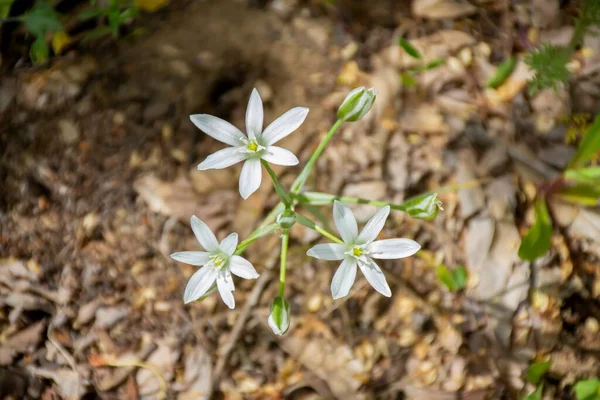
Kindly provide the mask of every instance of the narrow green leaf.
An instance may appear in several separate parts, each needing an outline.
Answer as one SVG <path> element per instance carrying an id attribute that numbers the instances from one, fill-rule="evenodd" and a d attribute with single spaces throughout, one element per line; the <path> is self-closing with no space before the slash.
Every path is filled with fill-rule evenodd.
<path id="1" fill-rule="evenodd" d="M 103 36 L 110 35 L 112 34 L 112 30 L 110 27 L 106 26 L 100 26 L 86 33 L 82 41 L 83 42 L 85 43 Z"/>
<path id="2" fill-rule="evenodd" d="M 498 66 L 494 75 L 488 82 L 487 86 L 492 88 L 496 88 L 502 84 L 512 73 L 517 63 L 516 57 L 512 56 L 500 63 Z"/>
<path id="3" fill-rule="evenodd" d="M 523 238 L 518 251 L 518 256 L 524 260 L 532 261 L 544 255 L 549 249 L 551 245 L 552 229 L 552 223 L 547 208 L 546 202 L 542 199 L 538 199 L 535 204 L 535 223 Z"/>
<path id="4" fill-rule="evenodd" d="M 576 167 L 581 166 L 591 160 L 600 150 L 600 114 L 596 116 L 593 124 L 588 129 L 588 130 L 579 144 L 575 154 L 570 163 L 569 169 Z"/>
<path id="5" fill-rule="evenodd" d="M 564 200 L 568 202 L 585 206 L 594 207 L 600 205 L 600 182 L 596 183 L 577 183 L 566 186 L 557 192 L 557 195 L 561 197 Z"/>
<path id="6" fill-rule="evenodd" d="M 402 47 L 407 54 L 416 59 L 421 59 L 422 57 L 421 53 L 411 44 L 406 40 L 404 38 L 400 37 L 398 41 L 400 46 Z"/>
<path id="7" fill-rule="evenodd" d="M 543 383 L 542 383 L 538 386 L 537 386 L 536 390 L 525 397 L 524 400 L 542 400 L 543 388 Z"/>
<path id="8" fill-rule="evenodd" d="M 14 0 L 0 0 L 0 18 L 5 18 L 9 15 L 12 4 Z"/>
<path id="9" fill-rule="evenodd" d="M 446 60 L 444 59 L 434 59 L 434 60 L 426 64 L 423 68 L 425 70 L 430 70 L 435 69 L 445 64 Z"/>
<path id="10" fill-rule="evenodd" d="M 565 171 L 564 175 L 567 180 L 571 180 L 581 182 L 587 182 L 589 183 L 596 182 L 600 183 L 600 166 L 593 166 L 576 169 L 570 169 Z"/>
<path id="11" fill-rule="evenodd" d="M 596 400 L 600 398 L 600 379 L 595 379 L 583 380 L 579 381 L 574 385 L 574 389 L 577 400 Z"/>
<path id="12" fill-rule="evenodd" d="M 49 47 L 45 40 L 43 36 L 39 36 L 32 44 L 30 48 L 29 54 L 33 64 L 40 64 L 44 62 L 48 59 L 49 55 Z"/>
<path id="13" fill-rule="evenodd" d="M 94 7 L 95 8 L 90 8 L 83 11 L 78 14 L 78 19 L 82 20 L 86 20 L 99 17 L 107 14 L 107 10 L 106 8 Z"/>
<path id="14" fill-rule="evenodd" d="M 402 85 L 407 88 L 415 87 L 417 83 L 415 78 L 413 74 L 412 73 L 407 71 L 403 71 L 400 75 Z"/>
<path id="15" fill-rule="evenodd" d="M 547 373 L 550 368 L 551 364 L 550 359 L 545 361 L 540 361 L 532 363 L 528 368 L 527 373 L 527 380 L 532 383 L 537 385 L 541 380 L 542 377 Z"/>

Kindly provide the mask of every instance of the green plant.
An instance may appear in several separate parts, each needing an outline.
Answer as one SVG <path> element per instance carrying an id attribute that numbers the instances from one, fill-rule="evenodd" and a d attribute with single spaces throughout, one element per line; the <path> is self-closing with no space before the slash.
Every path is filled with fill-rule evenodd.
<path id="1" fill-rule="evenodd" d="M 468 275 L 467 270 L 464 266 L 458 266 L 450 270 L 446 265 L 442 264 L 436 267 L 436 274 L 441 283 L 449 289 L 447 290 L 454 292 L 462 290 L 465 286 L 467 282 Z"/>
<path id="2" fill-rule="evenodd" d="M 590 33 L 592 29 L 600 27 L 600 2 L 597 0 L 583 0 L 576 19 L 574 32 L 568 45 L 562 46 L 545 43 L 540 46 L 531 52 L 525 57 L 525 61 L 534 71 L 534 75 L 529 82 L 529 90 L 531 94 L 547 88 L 552 88 L 556 89 L 562 84 L 566 84 L 570 76 L 570 72 L 567 65 L 573 54 L 576 50 L 581 45 L 586 34 Z"/>
<path id="3" fill-rule="evenodd" d="M 134 4 L 129 1 L 125 2 L 117 0 L 111 0 L 104 6 L 95 6 L 96 2 L 92 0 L 93 7 L 86 10 L 79 14 L 79 18 L 82 20 L 97 18 L 102 21 L 106 21 L 107 25 L 101 25 L 86 33 L 84 41 L 100 37 L 106 35 L 111 35 L 115 38 L 119 36 L 122 25 L 130 22 L 139 15 L 139 10 Z"/>
<path id="4" fill-rule="evenodd" d="M 419 65 L 401 73 L 400 76 L 402 83 L 405 87 L 412 87 L 416 85 L 416 75 L 421 72 L 437 68 L 445 64 L 445 59 L 435 59 L 424 64 L 422 63 Z M 414 47 L 411 43 L 404 38 L 400 37 L 398 41 L 399 46 L 411 57 L 418 60 L 422 60 L 422 55 L 419 50 Z"/>
<path id="5" fill-rule="evenodd" d="M 600 197 L 600 167 L 586 165 L 600 152 L 600 115 L 598 115 L 593 123 L 588 129 L 580 143 L 566 170 L 557 178 L 552 181 L 543 183 L 540 188 L 534 207 L 535 213 L 535 222 L 523 238 L 518 251 L 519 257 L 524 260 L 532 261 L 542 256 L 550 249 L 552 232 L 552 218 L 548 211 L 547 200 L 552 197 L 556 197 L 564 201 L 583 206 L 598 206 Z"/>
<path id="6" fill-rule="evenodd" d="M 574 386 L 574 390 L 575 394 L 577 400 L 600 400 L 600 379 L 596 378 L 595 379 L 581 380 L 577 382 Z"/>
<path id="7" fill-rule="evenodd" d="M 524 400 L 542 400 L 542 396 L 543 392 L 544 384 L 542 380 L 545 375 L 549 371 L 551 364 L 550 360 L 543 361 L 538 361 L 533 363 L 528 367 L 527 374 L 527 380 L 532 384 L 536 385 L 536 389 L 525 397 Z"/>

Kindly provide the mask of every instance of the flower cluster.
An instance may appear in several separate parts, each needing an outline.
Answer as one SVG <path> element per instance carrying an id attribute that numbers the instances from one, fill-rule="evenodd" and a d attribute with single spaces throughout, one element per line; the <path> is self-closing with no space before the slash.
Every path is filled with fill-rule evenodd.
<path id="1" fill-rule="evenodd" d="M 174 253 L 170 256 L 177 261 L 200 267 L 189 280 L 184 292 L 184 302 L 188 303 L 202 298 L 217 290 L 228 308 L 235 308 L 233 293 L 235 289 L 232 274 L 245 279 L 256 279 L 259 275 L 253 265 L 241 255 L 249 244 L 276 229 L 280 230 L 282 239 L 279 294 L 272 303 L 268 324 L 276 334 L 283 334 L 289 328 L 290 306 L 284 297 L 286 260 L 290 226 L 298 222 L 316 231 L 336 242 L 315 245 L 306 253 L 312 257 L 325 260 L 343 260 L 334 276 L 331 285 L 332 297 L 336 299 L 347 296 L 356 278 L 356 272 L 359 268 L 373 288 L 385 296 L 391 296 L 391 290 L 381 269 L 373 259 L 396 259 L 411 256 L 420 249 L 420 245 L 412 239 L 378 239 L 391 209 L 388 204 L 380 208 L 359 234 L 356 220 L 348 206 L 331 195 L 315 193 L 299 193 L 316 161 L 341 124 L 358 120 L 369 111 L 376 97 L 374 89 L 360 88 L 352 90 L 338 110 L 338 120 L 315 151 L 289 191 L 282 186 L 269 164 L 292 166 L 299 163 L 297 157 L 289 151 L 274 145 L 301 126 L 308 114 L 308 108 L 294 107 L 263 129 L 264 114 L 262 101 L 256 88 L 252 91 L 246 113 L 246 133 L 220 118 L 205 114 L 197 114 L 190 117 L 193 123 L 208 135 L 229 146 L 210 155 L 197 166 L 200 170 L 225 168 L 243 161 L 239 182 L 239 191 L 242 198 L 246 199 L 260 187 L 263 165 L 272 179 L 277 193 L 281 201 L 277 212 L 271 213 L 260 227 L 243 242 L 238 244 L 238 235 L 234 232 L 219 242 L 209 227 L 196 216 L 192 216 L 190 222 L 192 230 L 204 251 L 186 251 Z M 296 213 L 295 208 L 310 204 L 314 200 L 318 206 L 324 201 L 333 205 L 333 218 L 341 239 L 321 228 L 304 216 Z M 434 195 L 413 202 L 411 207 L 397 208 L 425 219 L 437 215 L 438 204 Z M 356 202 L 361 199 L 348 199 Z"/>

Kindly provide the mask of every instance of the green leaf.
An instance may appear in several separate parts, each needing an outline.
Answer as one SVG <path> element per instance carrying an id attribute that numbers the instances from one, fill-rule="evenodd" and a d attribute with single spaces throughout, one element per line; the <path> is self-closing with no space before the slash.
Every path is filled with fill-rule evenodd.
<path id="1" fill-rule="evenodd" d="M 564 201 L 585 206 L 594 207 L 600 205 L 600 182 L 594 183 L 577 183 L 568 185 L 560 189 L 557 193 Z"/>
<path id="2" fill-rule="evenodd" d="M 551 245 L 552 229 L 552 223 L 547 208 L 546 202 L 542 199 L 538 199 L 535 204 L 535 223 L 523 238 L 517 254 L 522 260 L 532 261 L 544 255 L 549 249 Z"/>
<path id="3" fill-rule="evenodd" d="M 536 390 L 525 397 L 524 400 L 542 400 L 543 388 L 544 386 L 542 382 L 536 389 Z"/>
<path id="4" fill-rule="evenodd" d="M 588 129 L 580 143 L 569 165 L 569 169 L 583 165 L 592 159 L 600 150 L 600 114 L 596 116 L 593 124 Z"/>
<path id="5" fill-rule="evenodd" d="M 10 10 L 14 0 L 0 0 L 0 18 L 5 18 L 10 14 Z"/>
<path id="6" fill-rule="evenodd" d="M 63 26 L 59 19 L 59 14 L 55 11 L 51 5 L 45 2 L 39 2 L 28 12 L 22 15 L 24 25 L 27 31 L 37 37 L 43 36 L 49 32 L 54 32 L 62 30 Z"/>
<path id="7" fill-rule="evenodd" d="M 411 72 L 405 71 L 401 72 L 400 76 L 402 84 L 404 87 L 409 88 L 416 86 L 417 82 L 414 76 Z"/>
<path id="8" fill-rule="evenodd" d="M 528 367 L 527 374 L 527 380 L 532 383 L 537 385 L 541 380 L 542 377 L 547 373 L 550 368 L 551 364 L 550 359 L 545 361 L 541 361 L 535 362 Z"/>
<path id="9" fill-rule="evenodd" d="M 283 335 L 289 329 L 290 321 L 290 306 L 288 302 L 282 297 L 277 296 L 274 300 L 271 305 L 270 314 L 268 318 L 268 325 L 276 335 Z"/>
<path id="10" fill-rule="evenodd" d="M 596 400 L 600 399 L 600 379 L 595 379 L 583 380 L 579 381 L 574 385 L 574 389 L 577 400 Z"/>
<path id="11" fill-rule="evenodd" d="M 517 63 L 516 57 L 512 56 L 499 64 L 494 75 L 488 82 L 487 86 L 492 88 L 496 88 L 502 84 L 512 73 Z"/>
<path id="12" fill-rule="evenodd" d="M 49 47 L 45 40 L 43 36 L 39 36 L 32 44 L 29 51 L 30 57 L 33 63 L 37 65 L 44 63 L 48 59 L 49 55 Z"/>
<path id="13" fill-rule="evenodd" d="M 411 44 L 406 40 L 404 38 L 400 37 L 398 41 L 400 46 L 402 47 L 407 54 L 416 59 L 421 59 L 422 57 L 421 53 Z"/>
<path id="14" fill-rule="evenodd" d="M 458 291 L 464 288 L 466 284 L 467 280 L 467 269 L 463 266 L 459 266 L 451 270 L 446 266 L 442 264 L 436 267 L 436 273 L 440 282 L 446 286 L 449 290 L 453 292 Z"/>
<path id="15" fill-rule="evenodd" d="M 402 204 L 400 209 L 404 211 L 414 218 L 430 221 L 436 218 L 441 208 L 441 201 L 437 199 L 437 193 L 429 194 L 428 193 L 409 199 Z"/>
<path id="16" fill-rule="evenodd" d="M 558 85 L 562 83 L 567 84 L 570 74 L 567 65 L 572 54 L 571 48 L 549 44 L 543 44 L 525 57 L 525 61 L 535 72 L 533 77 L 529 82 L 529 90 L 530 94 L 534 94 L 539 91 L 548 88 L 558 89 Z"/>
<path id="17" fill-rule="evenodd" d="M 581 182 L 585 182 L 589 183 L 598 182 L 600 183 L 600 166 L 592 166 L 576 169 L 566 170 L 564 175 L 567 180 L 571 180 Z"/>
<path id="18" fill-rule="evenodd" d="M 82 41 L 83 42 L 85 43 L 103 36 L 110 35 L 112 34 L 112 30 L 110 27 L 106 26 L 100 26 L 86 33 Z"/>
<path id="19" fill-rule="evenodd" d="M 90 8 L 85 10 L 78 14 L 78 19 L 82 20 L 86 20 L 99 17 L 99 16 L 103 16 L 107 14 L 107 10 L 106 8 L 94 7 L 95 8 Z"/>
<path id="20" fill-rule="evenodd" d="M 430 70 L 435 69 L 445 64 L 446 60 L 442 59 L 434 59 L 434 60 L 426 64 L 422 69 L 425 70 Z"/>

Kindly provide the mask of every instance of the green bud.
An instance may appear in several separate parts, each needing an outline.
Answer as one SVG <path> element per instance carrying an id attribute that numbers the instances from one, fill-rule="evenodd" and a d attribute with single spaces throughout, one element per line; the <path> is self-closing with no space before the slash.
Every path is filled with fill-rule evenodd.
<path id="1" fill-rule="evenodd" d="M 276 216 L 276 223 L 283 229 L 288 229 L 292 227 L 295 223 L 296 221 L 296 214 L 293 210 L 289 209 L 286 209 Z"/>
<path id="2" fill-rule="evenodd" d="M 426 220 L 430 221 L 436 218 L 440 209 L 442 209 L 442 203 L 437 197 L 437 192 L 432 194 L 426 194 L 410 199 L 403 203 L 403 207 L 404 211 L 414 218 Z"/>
<path id="3" fill-rule="evenodd" d="M 287 301 L 282 297 L 276 297 L 273 301 L 271 305 L 270 314 L 268 320 L 268 325 L 276 335 L 282 335 L 287 332 L 289 328 L 290 318 L 290 307 Z"/>
<path id="4" fill-rule="evenodd" d="M 364 87 L 360 87 L 352 90 L 346 97 L 342 104 L 339 108 L 337 113 L 338 119 L 349 122 L 359 121 L 371 108 L 375 100 L 377 94 L 374 88 L 367 89 Z"/>

